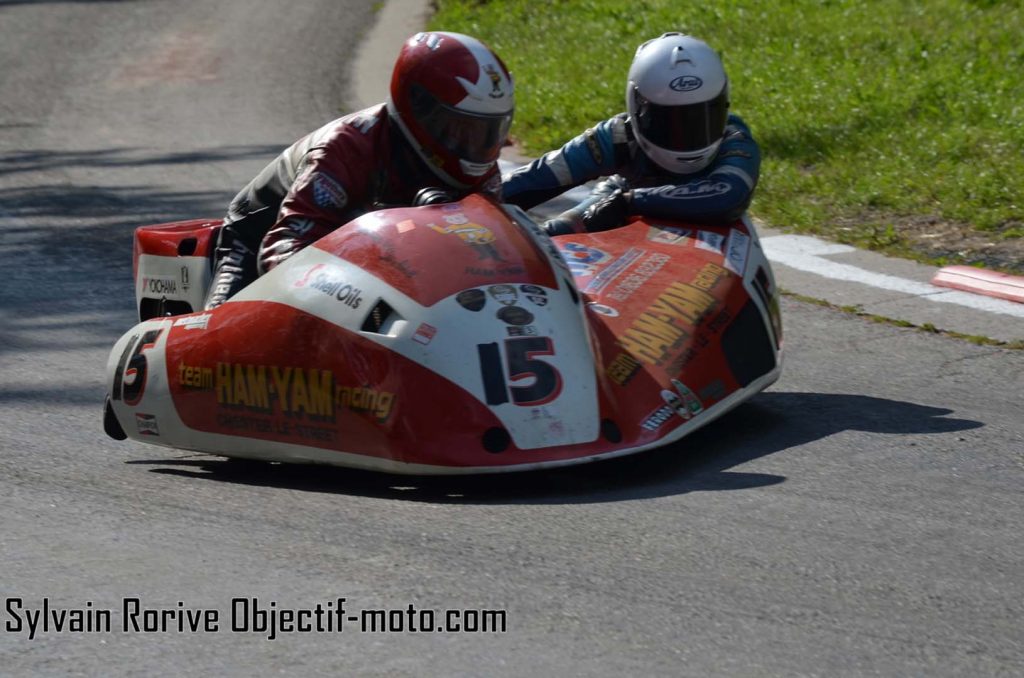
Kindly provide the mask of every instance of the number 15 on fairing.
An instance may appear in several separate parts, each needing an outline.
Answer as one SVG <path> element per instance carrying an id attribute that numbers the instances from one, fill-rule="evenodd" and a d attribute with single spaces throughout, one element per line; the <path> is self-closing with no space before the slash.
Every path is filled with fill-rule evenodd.
<path id="1" fill-rule="evenodd" d="M 518 406 L 539 406 L 555 400 L 561 392 L 563 385 L 561 374 L 553 365 L 541 358 L 545 356 L 555 356 L 553 341 L 548 337 L 520 337 L 505 340 L 505 360 L 502 362 L 501 349 L 498 342 L 477 344 L 478 354 L 487 405 L 500 405 L 510 401 Z"/>

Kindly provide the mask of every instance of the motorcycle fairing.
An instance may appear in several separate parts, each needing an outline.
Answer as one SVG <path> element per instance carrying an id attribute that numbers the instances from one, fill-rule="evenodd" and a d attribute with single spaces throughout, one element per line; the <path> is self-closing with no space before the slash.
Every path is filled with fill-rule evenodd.
<path id="1" fill-rule="evenodd" d="M 781 366 L 781 336 L 774 280 L 751 224 L 744 220 L 721 228 L 638 221 L 615 231 L 549 239 L 522 211 L 473 196 L 455 205 L 390 210 L 366 215 L 302 251 L 214 311 L 143 323 L 115 345 L 110 364 L 114 412 L 130 438 L 229 455 L 319 462 L 410 473 L 448 473 L 529 469 L 616 456 L 670 443 L 714 419 L 776 380 Z M 128 366 L 141 355 L 150 361 L 144 392 L 136 401 L 132 375 Z M 144 347 L 145 333 L 156 337 Z"/>

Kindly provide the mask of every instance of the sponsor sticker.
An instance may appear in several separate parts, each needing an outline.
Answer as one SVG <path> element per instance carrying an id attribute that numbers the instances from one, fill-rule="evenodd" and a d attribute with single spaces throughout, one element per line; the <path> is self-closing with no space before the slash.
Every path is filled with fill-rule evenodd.
<path id="1" fill-rule="evenodd" d="M 682 402 L 687 412 L 684 418 L 688 418 L 703 411 L 704 408 L 701 402 L 693 392 L 682 382 L 676 379 L 672 379 L 671 382 L 675 390 Z"/>
<path id="2" fill-rule="evenodd" d="M 182 386 L 190 389 L 206 391 L 211 391 L 215 390 L 216 385 L 214 369 L 210 367 L 187 365 L 183 362 L 179 362 L 178 369 L 178 384 Z"/>
<path id="3" fill-rule="evenodd" d="M 750 242 L 750 236 L 738 230 L 734 229 L 731 231 L 726 244 L 724 266 L 739 276 L 743 276 L 747 264 Z"/>
<path id="4" fill-rule="evenodd" d="M 243 408 L 265 414 L 278 410 L 282 413 L 294 417 L 302 416 L 323 419 L 334 419 L 334 376 L 330 370 L 276 365 L 232 363 L 218 362 L 213 369 L 213 385 L 218 405 L 234 408 Z M 205 388 L 209 381 L 203 368 L 193 368 L 192 379 L 192 388 Z M 188 381 L 188 367 L 183 376 Z M 179 379 L 183 373 L 179 365 Z"/>
<path id="5" fill-rule="evenodd" d="M 159 430 L 156 416 L 151 414 L 136 413 L 135 416 L 138 433 L 142 435 L 159 436 Z"/>
<path id="6" fill-rule="evenodd" d="M 631 265 L 641 257 L 647 251 L 637 248 L 631 248 L 625 253 L 619 257 L 606 267 L 591 280 L 585 287 L 585 292 L 598 292 L 603 289 L 620 275 Z"/>
<path id="7" fill-rule="evenodd" d="M 598 267 L 594 265 L 570 260 L 567 264 L 568 269 L 572 275 L 579 278 L 593 276 L 598 271 Z"/>
<path id="8" fill-rule="evenodd" d="M 574 264 L 595 265 L 601 264 L 611 258 L 610 254 L 600 249 L 573 242 L 569 242 L 561 245 L 563 255 L 570 266 Z"/>
<path id="9" fill-rule="evenodd" d="M 477 312 L 481 310 L 485 305 L 487 300 L 486 295 L 482 290 L 474 288 L 462 291 L 456 297 L 456 301 L 464 308 L 470 311 Z"/>
<path id="10" fill-rule="evenodd" d="M 641 428 L 650 431 L 657 431 L 666 422 L 670 420 L 675 413 L 675 409 L 671 406 L 666 404 L 653 412 L 646 417 L 641 424 Z"/>
<path id="11" fill-rule="evenodd" d="M 587 306 L 596 313 L 610 317 L 618 317 L 619 313 L 617 309 L 607 305 L 595 302 L 591 302 Z"/>
<path id="12" fill-rule="evenodd" d="M 709 231 L 699 231 L 697 241 L 695 244 L 698 248 L 721 254 L 725 238 L 723 235 Z"/>
<path id="13" fill-rule="evenodd" d="M 621 386 L 625 385 L 634 377 L 641 367 L 641 363 L 634 357 L 627 352 L 623 352 L 618 354 L 606 368 L 606 374 L 613 382 Z"/>
<path id="14" fill-rule="evenodd" d="M 176 296 L 178 293 L 178 282 L 175 278 L 167 277 L 144 277 L 142 287 L 144 292 L 166 296 Z"/>
<path id="15" fill-rule="evenodd" d="M 444 218 L 447 226 L 441 226 L 431 223 L 426 226 L 441 234 L 453 234 L 466 243 L 472 245 L 487 245 L 495 242 L 496 237 L 492 231 L 484 226 L 470 222 L 464 214 L 460 212 L 447 214 Z"/>
<path id="16" fill-rule="evenodd" d="M 692 236 L 693 230 L 674 226 L 663 226 L 655 225 L 648 228 L 647 240 L 659 243 L 678 245 L 684 244 L 686 240 Z"/>
<path id="17" fill-rule="evenodd" d="M 335 401 L 338 406 L 359 413 L 369 414 L 379 422 L 383 423 L 390 417 L 395 399 L 395 394 L 387 391 L 381 391 L 368 387 L 361 387 L 337 386 L 335 393 Z"/>
<path id="18" fill-rule="evenodd" d="M 395 394 L 366 385 L 339 385 L 332 371 L 302 367 L 218 362 L 212 366 L 190 365 L 180 362 L 171 374 L 177 373 L 177 384 L 190 390 L 213 392 L 218 408 L 218 423 L 228 428 L 244 428 L 261 432 L 323 440 L 334 439 L 330 429 L 310 428 L 310 423 L 335 421 L 338 408 L 368 414 L 382 422 L 389 417 L 396 398 Z M 261 415 L 261 419 L 252 419 L 249 414 Z M 275 415 L 285 415 L 285 420 Z"/>
<path id="19" fill-rule="evenodd" d="M 527 336 L 537 336 L 538 332 L 536 327 L 532 325 L 527 325 L 525 326 L 510 326 L 506 328 L 507 330 L 508 336 L 512 337 Z"/>
<path id="20" fill-rule="evenodd" d="M 294 283 L 294 287 L 307 287 L 332 297 L 352 309 L 358 309 L 362 299 L 362 290 L 345 281 L 341 276 L 327 268 L 326 264 L 317 264 L 309 269 L 302 277 Z"/>
<path id="21" fill-rule="evenodd" d="M 548 303 L 547 292 L 544 288 L 536 285 L 524 284 L 525 285 L 520 285 L 519 290 L 524 293 L 529 300 L 539 306 L 544 306 Z"/>
<path id="22" fill-rule="evenodd" d="M 344 189 L 338 181 L 329 174 L 323 172 L 319 172 L 313 175 L 313 185 L 314 199 L 317 205 L 324 208 L 329 208 L 340 209 L 344 208 L 348 201 L 348 196 Z"/>
<path id="23" fill-rule="evenodd" d="M 298 235 L 302 236 L 307 234 L 315 226 L 315 222 L 311 219 L 305 218 L 298 218 L 294 217 L 287 220 L 288 228 Z"/>
<path id="24" fill-rule="evenodd" d="M 500 98 L 505 95 L 501 87 L 502 82 L 502 78 L 493 64 L 486 64 L 483 68 L 491 83 L 492 88 L 488 95 L 492 98 Z"/>
<path id="25" fill-rule="evenodd" d="M 720 181 L 701 180 L 695 182 L 679 185 L 671 185 L 655 190 L 658 195 L 671 199 L 686 199 L 701 198 L 720 195 L 727 193 L 731 190 L 729 183 L 724 181 Z"/>
<path id="26" fill-rule="evenodd" d="M 654 252 L 644 259 L 633 272 L 623 278 L 612 290 L 607 296 L 614 301 L 624 302 L 638 289 L 652 277 L 672 259 L 669 255 L 658 252 Z"/>
<path id="27" fill-rule="evenodd" d="M 518 299 L 518 295 L 514 286 L 502 284 L 503 285 L 493 285 L 488 288 L 491 297 L 503 305 L 510 306 L 516 303 Z"/>
<path id="28" fill-rule="evenodd" d="M 669 84 L 670 89 L 679 92 L 686 92 L 698 89 L 703 85 L 702 79 L 693 75 L 682 75 L 671 80 Z"/>
<path id="29" fill-rule="evenodd" d="M 503 306 L 497 313 L 497 318 L 510 325 L 525 326 L 533 322 L 534 317 L 529 311 L 517 306 Z"/>
<path id="30" fill-rule="evenodd" d="M 437 328 L 426 323 L 421 323 L 412 337 L 413 340 L 424 345 L 429 344 L 437 333 Z"/>
<path id="31" fill-rule="evenodd" d="M 677 414 L 685 420 L 690 419 L 692 415 L 686 407 L 683 401 L 675 392 L 668 390 L 661 390 L 661 396 L 667 406 L 671 407 L 675 412 Z"/>
<path id="32" fill-rule="evenodd" d="M 438 233 L 456 236 L 464 243 L 472 247 L 477 252 L 480 259 L 490 259 L 502 261 L 501 257 L 495 245 L 497 238 L 490 229 L 482 225 L 471 222 L 458 205 L 445 205 L 440 208 L 444 214 L 443 219 L 446 225 L 440 226 L 434 223 L 429 223 L 425 225 Z M 488 170 L 490 165 L 486 165 Z"/>
<path id="33" fill-rule="evenodd" d="M 209 321 L 212 316 L 210 313 L 202 313 L 204 314 L 181 317 L 175 320 L 173 324 L 174 327 L 182 327 L 186 330 L 204 330 L 208 328 Z"/>
<path id="34" fill-rule="evenodd" d="M 620 346 L 644 362 L 656 366 L 663 366 L 671 360 L 705 315 L 714 311 L 720 302 L 709 292 L 725 272 L 722 267 L 709 263 L 704 266 L 692 283 L 673 282 L 656 297 L 651 305 L 637 316 L 619 340 Z"/>

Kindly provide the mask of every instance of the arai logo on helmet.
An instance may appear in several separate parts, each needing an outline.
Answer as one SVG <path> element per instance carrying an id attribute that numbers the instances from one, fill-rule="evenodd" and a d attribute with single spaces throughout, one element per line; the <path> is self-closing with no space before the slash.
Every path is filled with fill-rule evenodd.
<path id="1" fill-rule="evenodd" d="M 669 87 L 674 91 L 681 92 L 691 91 L 700 88 L 703 84 L 702 79 L 696 76 L 690 75 L 684 75 L 674 79 L 669 83 Z"/>

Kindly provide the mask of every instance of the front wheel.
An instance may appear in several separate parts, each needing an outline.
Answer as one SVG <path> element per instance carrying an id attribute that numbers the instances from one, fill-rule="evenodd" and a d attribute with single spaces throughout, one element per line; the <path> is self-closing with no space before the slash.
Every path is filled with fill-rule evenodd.
<path id="1" fill-rule="evenodd" d="M 109 393 L 105 399 L 103 421 L 104 431 L 112 438 L 116 440 L 125 440 L 127 436 L 116 417 L 111 402 Z"/>

